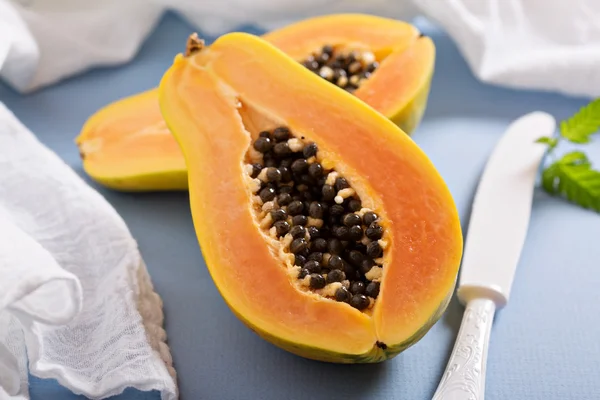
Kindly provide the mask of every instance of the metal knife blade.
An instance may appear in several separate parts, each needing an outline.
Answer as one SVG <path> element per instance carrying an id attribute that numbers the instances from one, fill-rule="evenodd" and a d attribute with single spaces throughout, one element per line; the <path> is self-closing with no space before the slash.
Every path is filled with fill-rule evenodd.
<path id="1" fill-rule="evenodd" d="M 464 304 L 472 297 L 481 297 L 482 292 L 495 302 L 498 307 L 505 305 L 508 301 L 514 276 L 529 224 L 534 187 L 540 163 L 546 147 L 534 141 L 541 136 L 551 136 L 556 126 L 555 120 L 551 115 L 541 112 L 536 112 L 525 115 L 513 122 L 496 145 L 487 163 L 477 189 L 471 212 L 460 275 L 457 295 Z"/>

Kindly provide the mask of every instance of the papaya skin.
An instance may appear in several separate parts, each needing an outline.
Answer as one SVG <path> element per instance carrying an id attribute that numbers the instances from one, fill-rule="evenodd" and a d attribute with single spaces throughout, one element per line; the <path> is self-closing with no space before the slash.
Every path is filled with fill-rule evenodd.
<path id="1" fill-rule="evenodd" d="M 266 41 L 248 34 L 234 33 L 222 36 L 209 48 L 188 57 L 178 55 L 159 83 L 159 101 L 162 115 L 181 148 L 187 165 L 190 202 L 196 234 L 211 276 L 220 293 L 235 315 L 262 338 L 294 354 L 316 360 L 340 363 L 373 363 L 392 358 L 421 339 L 444 312 L 454 289 L 462 252 L 462 235 L 457 211 L 450 192 L 430 160 L 399 127 L 354 96 L 316 76 L 283 52 Z M 365 201 L 371 200 L 376 203 L 389 239 L 380 295 L 371 314 L 361 312 L 346 304 L 310 295 L 297 289 L 263 233 L 257 226 L 244 173 L 244 159 L 254 133 L 247 131 L 241 111 L 249 108 L 266 119 L 277 121 L 318 144 L 320 151 L 351 184 Z M 202 113 L 196 112 L 200 103 L 205 106 Z M 339 140 L 339 133 L 344 131 L 344 140 Z"/>
<path id="2" fill-rule="evenodd" d="M 418 127 L 426 110 L 431 79 L 434 73 L 435 47 L 429 38 L 421 37 L 417 28 L 406 22 L 363 14 L 338 14 L 310 18 L 267 33 L 261 36 L 299 62 L 326 43 L 354 49 L 367 49 L 373 52 L 382 65 L 354 94 L 398 125 L 409 135 Z M 147 141 L 155 141 L 158 134 L 169 135 L 168 127 L 155 123 L 152 128 L 155 135 L 136 135 L 127 141 L 105 139 L 103 148 L 95 149 L 95 156 L 89 155 L 87 143 L 105 135 L 112 138 L 129 136 L 151 125 L 144 126 L 144 121 L 156 121 L 162 118 L 158 109 L 158 91 L 154 89 L 116 101 L 89 117 L 76 140 L 82 155 L 84 169 L 89 176 L 101 184 L 116 190 L 131 191 L 187 190 L 187 173 L 181 153 L 165 140 L 163 149 L 153 154 L 154 159 L 147 153 L 137 154 Z M 102 157 L 102 152 L 113 153 L 114 157 Z M 133 120 L 138 124 L 133 132 L 130 127 Z M 125 157 L 133 160 L 129 163 L 122 162 Z"/>

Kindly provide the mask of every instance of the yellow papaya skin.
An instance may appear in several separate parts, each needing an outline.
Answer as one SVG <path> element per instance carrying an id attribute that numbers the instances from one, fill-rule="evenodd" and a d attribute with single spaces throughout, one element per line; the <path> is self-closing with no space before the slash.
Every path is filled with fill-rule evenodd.
<path id="1" fill-rule="evenodd" d="M 381 62 L 379 69 L 353 94 L 384 115 L 410 135 L 414 132 L 421 122 L 426 109 L 435 60 L 435 47 L 430 38 L 422 37 L 416 27 L 406 22 L 363 14 L 336 14 L 307 19 L 264 34 L 262 38 L 280 49 L 299 62 L 326 43 L 371 50 Z M 160 139 L 161 146 L 153 146 L 161 136 L 169 136 L 168 128 L 159 122 L 158 95 L 156 88 L 115 101 L 91 116 L 85 124 L 76 140 L 82 156 L 84 169 L 89 176 L 100 184 L 119 191 L 160 191 L 187 190 L 187 172 L 180 152 L 167 140 Z M 110 138 L 124 138 L 116 141 Z M 150 151 L 143 152 L 148 146 Z"/>
<path id="2" fill-rule="evenodd" d="M 455 286 L 454 284 L 446 297 L 430 320 L 418 331 L 411 337 L 402 342 L 392 346 L 387 346 L 383 349 L 375 345 L 367 352 L 359 355 L 334 352 L 323 349 L 299 344 L 292 341 L 282 339 L 269 333 L 260 327 L 252 323 L 242 315 L 236 312 L 234 308 L 228 305 L 236 317 L 247 327 L 263 339 L 280 348 L 286 351 L 301 357 L 317 361 L 341 364 L 369 364 L 380 363 L 392 359 L 421 340 L 427 334 L 431 328 L 443 315 L 446 310 L 454 292 Z"/>
<path id="3" fill-rule="evenodd" d="M 159 102 L 163 116 L 182 149 L 188 168 L 190 202 L 196 233 L 209 271 L 219 291 L 234 314 L 247 326 L 264 339 L 287 351 L 306 358 L 335 363 L 376 363 L 392 358 L 421 339 L 445 311 L 454 289 L 462 252 L 462 235 L 457 211 L 450 193 L 432 164 L 410 138 L 388 120 L 355 97 L 324 81 L 300 66 L 291 58 L 260 38 L 245 34 L 236 33 L 222 36 L 204 53 L 189 57 L 177 56 L 172 66 L 164 75 L 159 88 Z M 249 193 L 245 192 L 242 161 L 251 142 L 240 111 L 248 107 L 272 113 L 275 120 L 284 121 L 293 132 L 299 132 L 318 143 L 321 150 L 335 161 L 346 158 L 348 175 L 340 166 L 340 171 L 352 182 L 352 170 L 370 177 L 365 189 L 371 199 L 380 196 L 389 219 L 390 243 L 388 249 L 390 263 L 385 266 L 380 296 L 370 316 L 339 302 L 316 300 L 296 290 L 279 261 L 274 258 L 252 216 Z M 364 150 L 373 141 L 379 152 L 364 163 Z M 224 161 L 218 166 L 203 163 L 216 154 Z M 392 183 L 378 172 L 387 168 L 397 179 Z M 205 113 L 195 113 L 196 104 L 206 104 Z M 402 206 L 393 200 L 412 193 Z M 344 141 L 338 140 L 336 129 L 346 134 Z M 273 79 L 276 71 L 287 71 Z M 269 290 L 260 291 L 270 281 Z M 266 86 L 269 90 L 255 91 Z"/>

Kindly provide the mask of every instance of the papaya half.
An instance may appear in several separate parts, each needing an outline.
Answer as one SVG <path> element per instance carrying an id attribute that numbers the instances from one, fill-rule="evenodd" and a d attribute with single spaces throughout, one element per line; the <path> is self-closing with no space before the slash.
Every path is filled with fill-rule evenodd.
<path id="1" fill-rule="evenodd" d="M 420 122 L 426 107 L 430 84 L 434 69 L 435 50 L 433 42 L 428 37 L 422 37 L 416 27 L 406 22 L 360 14 L 340 14 L 307 19 L 261 36 L 316 74 L 352 93 L 398 125 L 407 133 L 411 134 Z M 76 140 L 83 162 L 83 168 L 92 179 L 112 189 L 128 191 L 187 190 L 186 171 L 183 158 L 160 114 L 156 88 L 114 102 L 99 110 L 87 120 Z"/>
<path id="2" fill-rule="evenodd" d="M 219 38 L 209 47 L 203 47 L 192 35 L 186 55 L 178 54 L 159 84 L 159 103 L 163 117 L 182 150 L 188 172 L 189 197 L 196 235 L 213 281 L 233 313 L 261 337 L 290 352 L 311 359 L 341 363 L 372 363 L 390 359 L 422 338 L 443 313 L 453 293 L 462 252 L 462 237 L 457 210 L 446 184 L 427 156 L 398 126 L 342 88 L 331 85 L 262 38 L 244 33 L 230 33 Z"/>

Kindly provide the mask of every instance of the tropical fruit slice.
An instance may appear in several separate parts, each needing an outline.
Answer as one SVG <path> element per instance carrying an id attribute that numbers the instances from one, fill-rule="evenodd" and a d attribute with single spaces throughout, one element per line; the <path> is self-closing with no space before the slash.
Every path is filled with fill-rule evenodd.
<path id="1" fill-rule="evenodd" d="M 406 22 L 360 14 L 342 14 L 308 19 L 266 34 L 263 38 L 273 44 L 314 73 L 355 95 L 397 124 L 407 133 L 412 133 L 421 120 L 426 107 L 430 83 L 434 68 L 435 50 L 433 43 L 429 38 L 421 36 L 414 26 Z M 94 179 L 104 185 L 118 190 L 145 191 L 186 189 L 186 172 L 180 150 L 176 146 L 158 111 L 156 89 L 120 100 L 101 109 L 86 122 L 77 140 L 85 171 Z"/>
<path id="2" fill-rule="evenodd" d="M 376 362 L 391 358 L 420 339 L 441 316 L 452 294 L 462 253 L 462 237 L 456 207 L 445 183 L 428 158 L 399 127 L 348 92 L 321 79 L 273 45 L 256 36 L 234 32 L 221 37 L 209 48 L 204 48 L 192 35 L 186 55 L 178 55 L 160 83 L 159 98 L 162 114 L 182 150 L 188 170 L 189 195 L 196 234 L 212 278 L 231 310 L 261 337 L 289 351 L 308 358 L 341 363 Z"/>

